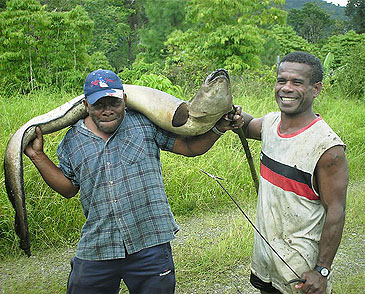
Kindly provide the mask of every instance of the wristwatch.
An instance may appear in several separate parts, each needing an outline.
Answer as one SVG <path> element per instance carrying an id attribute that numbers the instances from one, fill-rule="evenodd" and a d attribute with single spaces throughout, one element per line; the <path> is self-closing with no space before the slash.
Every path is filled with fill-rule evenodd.
<path id="1" fill-rule="evenodd" d="M 317 266 L 313 269 L 319 272 L 323 277 L 327 278 L 330 273 L 330 270 L 327 268 L 322 266 L 316 265 Z"/>

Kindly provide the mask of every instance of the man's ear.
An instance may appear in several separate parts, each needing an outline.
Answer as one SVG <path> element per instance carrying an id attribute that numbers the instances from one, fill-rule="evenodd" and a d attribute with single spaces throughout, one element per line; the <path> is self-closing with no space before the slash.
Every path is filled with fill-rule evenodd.
<path id="1" fill-rule="evenodd" d="M 125 93 L 123 93 L 123 97 L 125 104 L 127 101 L 127 94 Z"/>
<path id="2" fill-rule="evenodd" d="M 320 94 L 322 87 L 322 82 L 318 82 L 316 83 L 315 83 L 313 87 L 314 87 L 314 91 L 313 95 L 314 99 L 316 97 Z"/>

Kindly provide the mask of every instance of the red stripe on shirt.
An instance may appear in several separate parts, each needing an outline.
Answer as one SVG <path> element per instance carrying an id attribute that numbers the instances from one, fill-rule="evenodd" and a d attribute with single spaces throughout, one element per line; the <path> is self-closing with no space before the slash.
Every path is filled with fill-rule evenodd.
<path id="1" fill-rule="evenodd" d="M 272 184 L 276 186 L 281 188 L 286 191 L 293 192 L 298 195 L 306 198 L 310 200 L 318 200 L 319 198 L 309 186 L 278 174 L 268 168 L 261 163 L 260 170 L 260 172 L 261 176 Z"/>

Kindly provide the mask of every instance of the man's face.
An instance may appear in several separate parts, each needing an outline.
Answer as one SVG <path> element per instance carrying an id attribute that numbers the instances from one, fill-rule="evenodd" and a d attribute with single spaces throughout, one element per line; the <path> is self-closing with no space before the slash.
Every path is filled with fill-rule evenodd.
<path id="1" fill-rule="evenodd" d="M 311 67 L 306 64 L 291 62 L 284 62 L 280 64 L 277 75 L 277 79 L 275 89 L 275 94 L 276 100 L 281 111 L 286 114 L 291 115 L 300 114 L 306 112 L 312 112 L 312 106 L 313 100 L 319 93 L 322 86 L 321 81 L 314 84 L 310 81 L 311 73 Z"/>
<path id="2" fill-rule="evenodd" d="M 120 125 L 124 118 L 125 103 L 125 99 L 122 99 L 114 97 L 103 97 L 93 104 L 86 102 L 86 108 L 89 115 L 92 120 L 98 129 L 102 132 L 106 134 L 112 134 Z"/>

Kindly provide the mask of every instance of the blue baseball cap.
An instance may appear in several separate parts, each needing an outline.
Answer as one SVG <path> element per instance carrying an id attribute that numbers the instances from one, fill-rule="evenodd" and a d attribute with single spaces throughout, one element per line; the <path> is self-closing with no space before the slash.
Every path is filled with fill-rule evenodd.
<path id="1" fill-rule="evenodd" d="M 123 99 L 124 90 L 123 85 L 119 77 L 112 71 L 108 70 L 98 69 L 98 70 L 91 72 L 87 77 L 85 81 L 84 88 L 84 94 L 90 104 L 93 104 L 101 98 L 107 96 L 115 97 Z"/>

